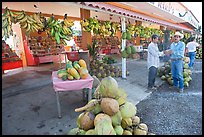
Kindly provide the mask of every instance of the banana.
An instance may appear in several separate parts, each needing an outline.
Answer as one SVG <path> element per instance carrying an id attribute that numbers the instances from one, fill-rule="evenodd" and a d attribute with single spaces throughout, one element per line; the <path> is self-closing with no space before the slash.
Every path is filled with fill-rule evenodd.
<path id="1" fill-rule="evenodd" d="M 17 20 L 21 20 L 26 16 L 25 13 L 21 13 L 23 14 L 18 14 L 20 15 L 16 16 Z"/>
<path id="2" fill-rule="evenodd" d="M 5 36 L 9 34 L 8 33 L 7 28 L 3 28 L 4 30 L 4 36 L 7 37 Z M 7 38 L 5 38 L 5 39 L 6 39 Z"/>
<path id="3" fill-rule="evenodd" d="M 2 20 L 4 20 L 8 18 L 8 16 L 6 16 L 2 15 Z"/>
<path id="4" fill-rule="evenodd" d="M 42 23 L 37 23 L 37 24 L 40 28 L 44 28 L 44 24 Z"/>
<path id="5" fill-rule="evenodd" d="M 67 28 L 68 34 L 72 34 L 72 32 L 70 28 Z"/>
<path id="6" fill-rule="evenodd" d="M 3 27 L 2 30 L 2 38 L 3 38 L 5 33 Z"/>
<path id="7" fill-rule="evenodd" d="M 29 16 L 25 15 L 21 20 L 19 20 L 20 23 L 27 22 L 27 17 Z M 30 23 L 29 22 L 29 24 L 30 24 Z"/>
<path id="8" fill-rule="evenodd" d="M 59 43 L 60 45 L 60 37 L 58 32 L 55 32 L 55 39 L 58 45 Z"/>
<path id="9" fill-rule="evenodd" d="M 24 14 L 24 13 L 23 9 L 22 11 L 18 11 L 12 13 L 15 15 L 19 15 Z"/>
<path id="10" fill-rule="evenodd" d="M 12 27 L 13 26 L 9 25 L 7 27 L 7 33 L 10 34 Z"/>
<path id="11" fill-rule="evenodd" d="M 12 11 L 10 10 L 8 10 L 9 13 L 11 17 L 15 17 Z"/>
<path id="12" fill-rule="evenodd" d="M 8 19 L 8 25 L 11 25 L 12 24 L 10 15 L 7 19 Z"/>
<path id="13" fill-rule="evenodd" d="M 37 21 L 36 20 L 32 18 L 32 16 L 27 15 L 28 22 L 29 21 L 33 23 L 37 23 Z"/>
<path id="14" fill-rule="evenodd" d="M 37 22 L 38 23 L 42 23 L 40 19 L 40 18 L 39 14 L 35 13 L 34 12 L 33 17 Z"/>
<path id="15" fill-rule="evenodd" d="M 9 25 L 7 24 L 9 24 L 7 19 L 6 19 L 4 20 L 3 21 L 2 26 L 3 28 L 7 26 Z"/>
<path id="16" fill-rule="evenodd" d="M 6 6 L 5 11 L 3 15 L 4 16 L 9 16 L 9 10 Z"/>
<path id="17" fill-rule="evenodd" d="M 38 28 L 34 25 L 31 25 L 33 30 L 34 31 L 38 32 Z"/>
<path id="18" fill-rule="evenodd" d="M 26 22 L 23 24 L 22 22 L 21 27 L 22 28 L 24 29 L 27 28 L 28 22 Z"/>
<path id="19" fill-rule="evenodd" d="M 68 31 L 66 27 L 63 27 L 62 30 L 63 34 L 66 35 L 68 34 Z"/>
<path id="20" fill-rule="evenodd" d="M 54 26 L 53 28 L 52 26 L 50 33 L 51 31 L 50 35 L 51 33 L 51 36 L 54 36 L 55 34 Z"/>
<path id="21" fill-rule="evenodd" d="M 55 25 L 52 24 L 55 24 L 56 20 L 53 19 L 48 25 L 51 27 Z"/>
<path id="22" fill-rule="evenodd" d="M 39 24 L 33 23 L 32 26 L 34 26 L 37 30 L 42 28 L 38 25 Z"/>
<path id="23" fill-rule="evenodd" d="M 30 32 L 31 26 L 30 24 L 27 24 L 26 32 Z"/>

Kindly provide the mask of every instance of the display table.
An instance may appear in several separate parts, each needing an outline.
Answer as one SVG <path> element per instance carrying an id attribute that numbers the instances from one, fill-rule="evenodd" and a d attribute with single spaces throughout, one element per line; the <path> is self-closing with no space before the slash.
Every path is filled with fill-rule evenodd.
<path id="1" fill-rule="evenodd" d="M 23 67 L 23 65 L 22 60 L 20 60 L 18 61 L 10 62 L 2 63 L 2 71 L 5 72 L 3 71 L 8 70 L 18 68 Z"/>
<path id="2" fill-rule="evenodd" d="M 57 72 L 58 71 L 53 71 L 52 73 L 52 77 L 53 87 L 55 91 L 56 95 L 58 111 L 58 115 L 60 119 L 61 117 L 61 110 L 59 98 L 59 92 L 63 92 L 74 91 L 78 90 L 89 89 L 88 94 L 88 101 L 92 99 L 92 87 L 94 79 L 89 75 L 88 78 L 84 79 L 76 80 L 68 80 L 64 81 L 59 78 L 58 79 Z M 83 93 L 83 98 L 84 96 L 84 91 Z"/>

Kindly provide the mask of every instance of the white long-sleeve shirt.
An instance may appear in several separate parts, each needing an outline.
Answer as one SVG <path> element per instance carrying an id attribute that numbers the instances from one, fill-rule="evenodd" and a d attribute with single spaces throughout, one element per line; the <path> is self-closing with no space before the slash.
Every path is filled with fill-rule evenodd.
<path id="1" fill-rule="evenodd" d="M 151 66 L 155 66 L 157 69 L 159 66 L 159 62 L 160 64 L 159 57 L 159 56 L 163 56 L 164 55 L 163 51 L 161 52 L 159 52 L 158 45 L 155 43 L 151 42 L 148 47 L 148 53 L 147 62 L 148 70 Z"/>

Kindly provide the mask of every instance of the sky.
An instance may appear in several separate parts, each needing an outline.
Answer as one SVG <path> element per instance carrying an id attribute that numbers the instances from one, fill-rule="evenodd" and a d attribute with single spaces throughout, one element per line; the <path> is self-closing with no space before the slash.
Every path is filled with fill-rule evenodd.
<path id="1" fill-rule="evenodd" d="M 182 2 L 182 4 L 184 4 L 190 11 L 191 9 L 191 11 L 198 20 L 199 21 L 199 25 L 203 26 L 202 25 L 202 2 Z"/>

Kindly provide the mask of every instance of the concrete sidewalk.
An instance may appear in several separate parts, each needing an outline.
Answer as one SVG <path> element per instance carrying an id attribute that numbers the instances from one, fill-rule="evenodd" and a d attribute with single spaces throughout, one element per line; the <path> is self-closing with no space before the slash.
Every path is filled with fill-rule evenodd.
<path id="1" fill-rule="evenodd" d="M 76 127 L 76 120 L 79 114 L 74 111 L 75 108 L 80 107 L 86 104 L 86 102 L 83 102 L 82 95 L 81 91 L 73 91 L 60 94 L 61 107 L 62 111 L 62 118 L 58 119 L 57 109 L 56 98 L 52 85 L 51 76 L 51 72 L 57 68 L 53 68 L 52 64 L 47 64 L 39 67 L 34 67 L 24 68 L 24 71 L 18 70 L 19 72 L 15 74 L 11 75 L 7 74 L 2 76 L 2 126 L 2 134 L 7 135 L 7 134 L 18 135 L 22 134 L 25 135 L 27 134 L 32 135 L 62 135 L 67 133 L 71 128 Z M 129 101 L 136 105 L 152 93 L 146 93 L 147 87 L 147 62 L 144 60 L 127 60 L 127 69 L 130 73 L 126 80 L 120 78 L 116 78 L 119 86 L 120 87 L 124 88 L 128 95 L 128 101 Z M 161 85 L 162 82 L 159 78 L 155 81 L 157 85 Z M 121 63 L 119 62 L 114 64 L 121 67 Z"/>

